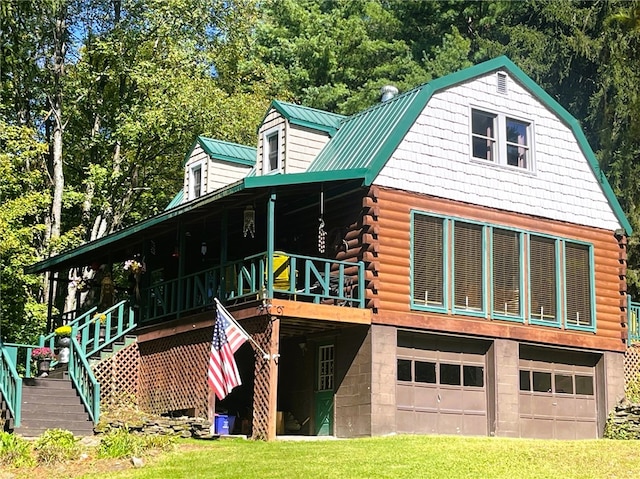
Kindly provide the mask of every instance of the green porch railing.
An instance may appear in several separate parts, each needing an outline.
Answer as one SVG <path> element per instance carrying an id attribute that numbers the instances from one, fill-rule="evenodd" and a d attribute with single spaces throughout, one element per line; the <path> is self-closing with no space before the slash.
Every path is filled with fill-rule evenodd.
<path id="1" fill-rule="evenodd" d="M 273 288 L 268 290 L 266 278 L 267 263 L 266 253 L 258 254 L 174 279 L 162 281 L 143 289 L 143 312 L 141 321 L 148 322 L 166 316 L 179 316 L 184 313 L 213 306 L 215 296 L 225 302 L 278 297 L 287 297 L 296 301 L 336 304 L 342 306 L 364 308 L 364 262 L 350 262 L 277 252 L 270 259 L 273 263 Z"/>
<path id="2" fill-rule="evenodd" d="M 21 422 L 22 381 L 16 369 L 17 348 L 4 345 L 0 339 L 0 392 L 6 403 L 14 420 L 14 427 L 19 427 Z"/>
<path id="3" fill-rule="evenodd" d="M 636 342 L 640 342 L 640 303 L 632 302 L 630 296 L 628 296 L 628 343 Z"/>

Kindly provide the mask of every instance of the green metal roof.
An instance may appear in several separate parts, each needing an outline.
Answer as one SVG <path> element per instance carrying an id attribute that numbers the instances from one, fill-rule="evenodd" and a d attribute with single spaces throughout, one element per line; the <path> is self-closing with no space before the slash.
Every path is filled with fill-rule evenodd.
<path id="1" fill-rule="evenodd" d="M 185 158 L 183 165 L 187 162 L 196 146 L 200 145 L 205 152 L 213 159 L 225 161 L 248 166 L 254 166 L 256 162 L 256 148 L 209 138 L 202 136 L 198 136 Z"/>
<path id="2" fill-rule="evenodd" d="M 184 195 L 184 191 L 182 188 L 175 196 L 165 209 L 165 211 L 173 208 L 181 204 L 183 200 Z"/>
<path id="3" fill-rule="evenodd" d="M 563 120 L 573 133 L 618 220 L 629 236 L 632 234 L 632 229 L 587 140 L 578 121 L 556 101 L 510 60 L 505 55 L 472 67 L 441 77 L 372 107 L 344 120 L 338 131 L 311 164 L 306 172 L 325 172 L 328 180 L 339 171 L 352 170 L 359 172 L 363 169 L 367 170 L 365 184 L 370 185 L 375 179 L 414 123 L 435 92 L 445 89 L 497 70 L 507 71 L 540 101 Z"/>
<path id="4" fill-rule="evenodd" d="M 340 124 L 345 118 L 344 116 L 291 103 L 275 100 L 273 100 L 267 112 L 274 108 L 286 119 L 292 124 L 308 128 L 325 132 L 330 136 L 334 135 L 340 126 Z"/>

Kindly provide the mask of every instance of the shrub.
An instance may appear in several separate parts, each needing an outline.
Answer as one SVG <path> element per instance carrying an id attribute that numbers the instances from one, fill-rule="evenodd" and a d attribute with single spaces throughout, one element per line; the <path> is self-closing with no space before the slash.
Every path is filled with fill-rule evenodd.
<path id="1" fill-rule="evenodd" d="M 30 467 L 34 465 L 34 461 L 30 445 L 28 441 L 18 436 L 16 436 L 7 432 L 0 432 L 0 464 L 5 466 L 22 467 Z"/>
<path id="2" fill-rule="evenodd" d="M 124 429 L 117 429 L 109 432 L 102 437 L 98 449 L 98 457 L 103 458 L 124 458 L 137 455 L 143 450 L 141 436 L 134 436 Z"/>
<path id="3" fill-rule="evenodd" d="M 34 443 L 34 448 L 38 463 L 45 464 L 51 464 L 61 462 L 78 458 L 80 453 L 80 447 L 72 432 L 60 429 L 51 429 L 44 432 Z"/>
<path id="4" fill-rule="evenodd" d="M 163 450 L 167 450 L 171 449 L 177 440 L 177 436 L 159 435 L 138 435 L 128 432 L 125 428 L 112 430 L 102 437 L 98 449 L 98 457 L 103 458 L 123 458 L 142 455 L 145 452 L 152 449 Z"/>

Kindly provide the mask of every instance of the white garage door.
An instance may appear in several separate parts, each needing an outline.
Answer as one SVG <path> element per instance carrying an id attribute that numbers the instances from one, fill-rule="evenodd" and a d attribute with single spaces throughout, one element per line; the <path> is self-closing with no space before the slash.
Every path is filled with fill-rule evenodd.
<path id="1" fill-rule="evenodd" d="M 397 404 L 396 425 L 397 433 L 487 435 L 487 398 L 486 357 L 490 342 L 446 338 L 410 332 L 398 331 L 396 400 Z"/>

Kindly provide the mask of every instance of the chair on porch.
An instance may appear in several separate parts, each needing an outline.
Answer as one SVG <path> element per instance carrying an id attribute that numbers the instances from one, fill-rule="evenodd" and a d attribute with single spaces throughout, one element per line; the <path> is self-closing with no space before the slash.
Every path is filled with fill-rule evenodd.
<path id="1" fill-rule="evenodd" d="M 273 286 L 274 290 L 280 290 L 280 292 L 290 292 L 293 296 L 295 300 L 295 279 L 292 293 L 290 291 L 291 283 L 291 257 L 280 251 L 275 251 L 273 258 Z"/>

